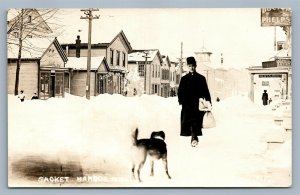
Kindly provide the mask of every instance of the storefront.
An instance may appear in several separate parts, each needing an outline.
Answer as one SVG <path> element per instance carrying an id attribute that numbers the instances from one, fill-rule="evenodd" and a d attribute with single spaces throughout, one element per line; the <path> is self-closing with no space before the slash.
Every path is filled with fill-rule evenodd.
<path id="1" fill-rule="evenodd" d="M 283 59 L 277 59 L 274 61 L 263 62 L 263 67 L 252 67 L 248 69 L 251 76 L 251 81 L 250 98 L 253 102 L 257 103 L 261 103 L 262 93 L 267 90 L 268 95 L 272 100 L 285 99 L 290 99 L 292 95 L 292 79 L 291 60 L 287 59 L 283 61 Z"/>
<path id="2" fill-rule="evenodd" d="M 40 99 L 47 99 L 53 97 L 63 97 L 65 96 L 65 92 L 69 92 L 70 86 L 70 78 L 68 69 L 54 69 L 52 70 L 42 69 L 40 70 L 39 91 L 39 95 Z"/>

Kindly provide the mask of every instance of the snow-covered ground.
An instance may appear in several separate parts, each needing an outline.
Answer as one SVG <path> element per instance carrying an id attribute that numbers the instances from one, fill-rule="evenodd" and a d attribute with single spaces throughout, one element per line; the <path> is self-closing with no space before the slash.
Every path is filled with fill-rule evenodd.
<path id="1" fill-rule="evenodd" d="M 9 186 L 56 186 L 68 187 L 72 186 L 105 187 L 119 186 L 134 187 L 261 187 L 265 186 L 284 187 L 290 186 L 292 182 L 291 171 L 291 135 L 286 133 L 284 129 L 274 123 L 272 110 L 271 106 L 262 106 L 253 104 L 247 97 L 238 96 L 229 98 L 219 102 L 213 102 L 213 111 L 217 124 L 216 128 L 204 129 L 197 148 L 190 147 L 190 137 L 180 137 L 180 114 L 181 108 L 178 104 L 177 97 L 165 98 L 154 95 L 145 95 L 133 97 L 126 97 L 119 95 L 100 95 L 89 100 L 67 94 L 66 98 L 52 98 L 48 100 L 28 100 L 21 102 L 14 96 L 8 95 L 8 126 Z M 131 178 L 131 163 L 130 159 L 131 133 L 137 126 L 139 130 L 139 138 L 148 138 L 152 131 L 164 130 L 167 139 L 169 171 L 172 179 L 168 179 L 164 172 L 161 160 L 155 163 L 154 176 L 150 177 L 150 167 L 147 160 L 141 172 L 142 184 Z M 46 161 L 54 161 L 64 165 L 70 162 L 79 164 L 84 177 L 90 178 L 90 182 L 52 182 L 47 178 L 30 180 L 24 177 L 17 176 L 12 165 L 25 159 L 36 158 Z M 272 145 L 267 142 L 279 142 Z"/>

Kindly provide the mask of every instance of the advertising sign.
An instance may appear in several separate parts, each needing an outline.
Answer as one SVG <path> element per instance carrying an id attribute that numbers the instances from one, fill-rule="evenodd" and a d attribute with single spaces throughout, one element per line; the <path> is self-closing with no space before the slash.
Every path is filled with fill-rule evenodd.
<path id="1" fill-rule="evenodd" d="M 291 26 L 291 9 L 287 8 L 262 8 L 261 11 L 261 26 Z"/>

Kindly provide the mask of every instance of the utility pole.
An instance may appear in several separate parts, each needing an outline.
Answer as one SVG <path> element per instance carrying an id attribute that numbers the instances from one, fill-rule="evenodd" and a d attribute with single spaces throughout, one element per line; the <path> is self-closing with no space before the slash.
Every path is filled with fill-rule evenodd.
<path id="1" fill-rule="evenodd" d="M 81 19 L 87 19 L 89 20 L 88 35 L 88 48 L 87 65 L 87 72 L 86 89 L 86 98 L 89 99 L 90 99 L 90 78 L 91 60 L 91 40 L 92 24 L 92 20 L 95 19 L 99 19 L 99 16 L 93 16 L 93 11 L 99 11 L 99 9 L 90 8 L 88 9 L 84 9 L 80 10 L 83 11 L 86 16 L 85 17 L 81 16 Z"/>
<path id="2" fill-rule="evenodd" d="M 144 93 L 147 94 L 146 91 L 146 76 L 147 70 L 146 72 L 147 59 L 149 58 L 148 54 L 149 56 L 149 51 L 144 50 L 146 51 L 144 51 L 145 55 L 146 56 L 142 56 L 145 57 L 144 73 Z M 151 76 L 151 71 L 150 74 Z"/>
<path id="3" fill-rule="evenodd" d="M 179 82 L 180 82 L 182 76 L 183 70 L 183 42 L 181 42 L 181 54 L 179 59 L 178 57 L 179 61 L 179 75 L 180 73 Z"/>

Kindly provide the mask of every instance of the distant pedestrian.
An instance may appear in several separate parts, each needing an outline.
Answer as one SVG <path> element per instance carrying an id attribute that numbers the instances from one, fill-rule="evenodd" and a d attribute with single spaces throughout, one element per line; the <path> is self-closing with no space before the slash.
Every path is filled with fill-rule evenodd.
<path id="1" fill-rule="evenodd" d="M 170 91 L 170 96 L 173 97 L 175 96 L 175 90 L 172 88 Z"/>
<path id="2" fill-rule="evenodd" d="M 263 105 L 265 105 L 263 106 L 268 105 L 268 95 L 267 90 L 264 90 L 264 94 L 263 92 L 262 97 Z"/>
<path id="3" fill-rule="evenodd" d="M 196 72 L 196 65 L 197 67 L 196 61 L 194 57 L 187 57 L 187 64 L 189 68 L 189 73 L 182 77 L 179 85 L 178 94 L 178 100 L 180 105 L 182 105 L 181 116 L 181 129 L 180 136 L 191 136 L 191 146 L 194 147 L 198 144 L 198 136 L 202 136 L 202 127 L 203 119 L 205 112 L 199 110 L 199 105 L 200 97 L 211 103 L 211 98 L 210 94 L 205 77 L 202 75 Z"/>
<path id="4" fill-rule="evenodd" d="M 23 90 L 21 90 L 19 96 L 18 94 L 18 98 L 19 98 L 21 102 L 24 102 L 25 98 L 25 95 Z"/>
<path id="5" fill-rule="evenodd" d="M 126 89 L 123 94 L 126 98 L 128 92 L 127 91 Z"/>
<path id="6" fill-rule="evenodd" d="M 31 99 L 32 100 L 38 99 L 37 93 L 34 93 L 34 94 Z"/>
<path id="7" fill-rule="evenodd" d="M 135 87 L 133 91 L 133 96 L 136 96 L 137 95 L 137 91 Z"/>
<path id="8" fill-rule="evenodd" d="M 269 102 L 270 105 L 272 101 L 272 100 L 270 97 Z"/>

